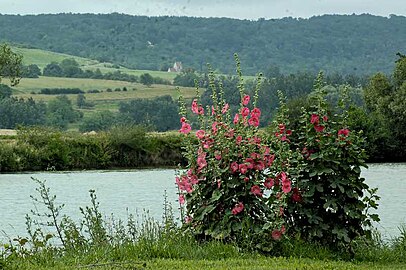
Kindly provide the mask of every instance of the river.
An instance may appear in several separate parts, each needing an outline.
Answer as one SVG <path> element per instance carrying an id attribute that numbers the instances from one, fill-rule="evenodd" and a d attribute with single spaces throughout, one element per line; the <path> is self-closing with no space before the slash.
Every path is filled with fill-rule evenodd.
<path id="1" fill-rule="evenodd" d="M 153 170 L 98 171 L 62 172 L 49 172 L 14 174 L 0 174 L 0 242 L 13 237 L 26 235 L 25 230 L 25 215 L 37 207 L 40 212 L 43 206 L 36 204 L 30 199 L 30 195 L 38 196 L 36 190 L 37 185 L 30 177 L 34 177 L 38 179 L 45 180 L 52 193 L 56 195 L 56 204 L 65 204 L 62 212 L 77 221 L 81 218 L 79 208 L 90 204 L 89 189 L 95 189 L 101 211 L 109 218 L 113 212 L 115 218 L 126 220 L 129 214 L 141 216 L 147 211 L 149 216 L 160 221 L 163 214 L 165 192 L 168 201 L 173 206 L 175 217 L 179 217 L 175 181 L 175 171 L 171 169 L 155 169 Z M 381 198 L 377 212 L 380 216 L 381 222 L 375 225 L 385 238 L 389 238 L 399 234 L 398 227 L 406 222 L 406 172 L 406 164 L 387 164 L 369 164 L 369 168 L 362 171 L 362 175 L 370 187 L 379 187 L 378 194 Z"/>

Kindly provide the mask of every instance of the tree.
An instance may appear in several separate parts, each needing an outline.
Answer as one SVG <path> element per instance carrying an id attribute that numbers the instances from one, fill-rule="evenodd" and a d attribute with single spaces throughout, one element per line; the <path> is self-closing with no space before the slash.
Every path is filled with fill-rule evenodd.
<path id="1" fill-rule="evenodd" d="M 190 87 L 194 87 L 195 85 L 195 80 L 199 81 L 199 76 L 195 73 L 193 69 L 187 69 L 183 71 L 174 78 L 174 85 L 181 86 Z"/>
<path id="2" fill-rule="evenodd" d="M 81 116 L 81 114 L 73 109 L 71 102 L 66 95 L 60 95 L 55 98 L 48 103 L 48 124 L 62 129 L 66 129 L 68 124 L 77 121 Z"/>
<path id="3" fill-rule="evenodd" d="M 37 65 L 33 64 L 30 65 L 22 67 L 21 73 L 22 77 L 31 78 L 37 78 L 41 75 L 41 71 L 39 67 Z"/>
<path id="4" fill-rule="evenodd" d="M 43 70 L 43 75 L 45 76 L 58 77 L 62 77 L 63 75 L 63 71 L 61 67 L 60 67 L 58 63 L 54 62 L 53 62 L 49 64 L 45 66 L 45 67 Z"/>
<path id="5" fill-rule="evenodd" d="M 140 82 L 145 85 L 147 86 L 151 86 L 153 82 L 154 81 L 152 76 L 148 73 L 145 73 L 140 76 Z"/>
<path id="6" fill-rule="evenodd" d="M 18 54 L 13 52 L 10 47 L 6 44 L 2 44 L 4 45 L 0 45 L 0 82 L 3 77 L 9 77 L 11 86 L 14 86 L 18 84 L 20 80 L 21 76 L 21 70 L 20 70 L 22 63 L 22 56 Z"/>
<path id="7" fill-rule="evenodd" d="M 63 76 L 68 77 L 79 77 L 82 75 L 83 71 L 79 66 L 79 65 L 76 60 L 72 58 L 68 58 L 61 61 L 60 66 L 62 70 Z"/>
<path id="8" fill-rule="evenodd" d="M 9 86 L 2 84 L 0 84 L 0 100 L 7 98 L 9 98 L 12 94 L 12 90 Z"/>

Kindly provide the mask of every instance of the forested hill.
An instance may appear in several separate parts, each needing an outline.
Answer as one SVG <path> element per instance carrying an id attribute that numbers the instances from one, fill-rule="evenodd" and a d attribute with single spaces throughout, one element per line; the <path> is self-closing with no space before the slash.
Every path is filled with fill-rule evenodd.
<path id="1" fill-rule="evenodd" d="M 290 18 L 252 21 L 221 18 L 159 17 L 132 16 L 114 13 L 109 15 L 81 14 L 34 15 L 21 16 L 17 15 L 0 15 L 0 41 L 4 41 L 111 62 L 138 69 L 166 70 L 175 61 L 181 61 L 185 67 L 191 67 L 199 71 L 206 68 L 208 61 L 215 68 L 225 72 L 233 72 L 235 68 L 233 53 L 237 52 L 241 59 L 244 74 L 250 74 L 265 70 L 271 66 L 277 66 L 284 72 L 324 70 L 330 72 L 368 74 L 380 71 L 391 73 L 397 52 L 406 52 L 406 17 L 400 16 L 383 17 L 368 15 L 328 15 L 313 17 L 309 19 L 298 19 Z"/>

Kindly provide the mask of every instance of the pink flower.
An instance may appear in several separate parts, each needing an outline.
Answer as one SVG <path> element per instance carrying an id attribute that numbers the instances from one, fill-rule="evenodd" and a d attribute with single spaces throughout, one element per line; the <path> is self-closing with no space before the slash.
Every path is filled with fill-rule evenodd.
<path id="1" fill-rule="evenodd" d="M 185 219 L 185 223 L 187 224 L 191 222 L 192 221 L 192 217 L 188 216 L 186 216 Z"/>
<path id="2" fill-rule="evenodd" d="M 302 201 L 302 197 L 300 191 L 299 192 L 298 188 L 294 187 L 296 188 L 293 188 L 292 200 L 295 202 L 300 202 Z"/>
<path id="3" fill-rule="evenodd" d="M 261 113 L 260 109 L 255 107 L 251 112 L 251 117 L 254 117 L 259 118 L 261 114 Z"/>
<path id="4" fill-rule="evenodd" d="M 282 182 L 282 190 L 285 194 L 290 192 L 291 190 L 291 182 L 289 181 L 284 181 L 286 182 Z"/>
<path id="5" fill-rule="evenodd" d="M 217 122 L 213 122 L 212 125 L 212 130 L 213 134 L 216 134 L 218 130 L 217 126 Z"/>
<path id="6" fill-rule="evenodd" d="M 178 131 L 184 134 L 188 134 L 191 130 L 191 128 L 190 124 L 186 123 L 187 122 L 182 122 L 182 125 L 180 130 Z"/>
<path id="7" fill-rule="evenodd" d="M 246 158 L 245 161 L 245 163 L 248 163 L 247 168 L 249 169 L 253 169 L 255 164 L 255 162 L 253 158 Z"/>
<path id="8" fill-rule="evenodd" d="M 311 117 L 311 122 L 310 120 L 311 124 L 316 124 L 316 126 L 319 122 L 319 116 L 316 114 L 312 114 Z"/>
<path id="9" fill-rule="evenodd" d="M 264 185 L 267 189 L 271 189 L 274 185 L 274 179 L 270 178 L 268 178 L 264 181 Z"/>
<path id="10" fill-rule="evenodd" d="M 350 131 L 347 129 L 340 129 L 338 132 L 338 136 L 343 135 L 345 137 L 347 137 L 348 136 Z"/>
<path id="11" fill-rule="evenodd" d="M 285 129 L 286 128 L 284 124 L 282 124 L 282 123 L 278 125 L 280 132 L 280 133 L 284 133 Z"/>
<path id="12" fill-rule="evenodd" d="M 279 241 L 281 239 L 282 235 L 281 231 L 280 231 L 276 229 L 272 231 L 272 237 L 275 241 Z"/>
<path id="13" fill-rule="evenodd" d="M 248 123 L 252 126 L 258 127 L 259 125 L 259 119 L 256 117 L 251 117 L 248 121 Z"/>
<path id="14" fill-rule="evenodd" d="M 196 137 L 201 140 L 205 137 L 205 131 L 203 130 L 198 130 L 196 133 Z"/>
<path id="15" fill-rule="evenodd" d="M 249 95 L 245 95 L 243 98 L 242 102 L 245 107 L 249 102 L 250 100 L 250 96 Z"/>
<path id="16" fill-rule="evenodd" d="M 327 122 L 328 120 L 328 116 L 326 115 L 324 115 L 323 118 L 322 118 L 324 122 Z"/>
<path id="17" fill-rule="evenodd" d="M 245 174 L 246 173 L 248 169 L 246 164 L 239 164 L 239 172 L 240 170 L 241 174 Z"/>
<path id="18" fill-rule="evenodd" d="M 213 145 L 214 141 L 214 139 L 210 138 L 206 139 L 203 143 L 203 148 L 208 149 Z"/>
<path id="19" fill-rule="evenodd" d="M 191 109 L 193 113 L 198 114 L 199 112 L 198 104 L 197 103 L 197 99 L 194 99 L 192 102 Z"/>
<path id="20" fill-rule="evenodd" d="M 325 127 L 320 125 L 315 125 L 314 128 L 316 131 L 317 132 L 322 132 L 323 131 Z"/>
<path id="21" fill-rule="evenodd" d="M 204 109 L 201 105 L 200 107 L 199 105 L 197 114 L 202 115 L 204 114 Z"/>
<path id="22" fill-rule="evenodd" d="M 239 203 L 235 205 L 235 207 L 231 210 L 233 211 L 231 211 L 233 215 L 236 215 L 240 213 L 244 210 L 244 206 L 242 202 L 239 202 Z"/>
<path id="23" fill-rule="evenodd" d="M 245 184 L 246 183 L 249 181 L 249 177 L 245 177 L 244 180 Z"/>
<path id="24" fill-rule="evenodd" d="M 228 132 L 224 135 L 227 137 L 232 138 L 234 135 L 234 131 L 235 133 L 234 129 L 232 129 L 228 130 Z"/>
<path id="25" fill-rule="evenodd" d="M 182 206 L 185 202 L 185 199 L 183 194 L 182 194 L 180 195 L 179 196 L 179 202 Z"/>
<path id="26" fill-rule="evenodd" d="M 238 166 L 237 162 L 233 162 L 230 164 L 230 168 L 232 172 L 233 173 L 234 173 L 238 170 L 239 166 Z"/>
<path id="27" fill-rule="evenodd" d="M 221 187 L 221 181 L 219 178 L 217 181 L 217 186 L 219 190 Z"/>
<path id="28" fill-rule="evenodd" d="M 181 117 L 180 120 L 181 124 L 182 123 L 186 122 L 186 118 L 185 117 Z"/>
<path id="29" fill-rule="evenodd" d="M 236 124 L 239 122 L 239 114 L 235 114 L 234 118 L 233 123 Z"/>
<path id="30" fill-rule="evenodd" d="M 256 196 L 261 197 L 263 196 L 261 195 L 263 195 L 259 186 L 257 185 L 253 185 L 251 188 L 251 193 Z"/>
<path id="31" fill-rule="evenodd" d="M 255 164 L 255 170 L 261 171 L 265 169 L 265 165 L 263 161 L 257 161 Z"/>
<path id="32" fill-rule="evenodd" d="M 242 140 L 242 135 L 241 137 L 240 135 L 236 137 L 236 144 L 240 144 Z"/>
<path id="33" fill-rule="evenodd" d="M 224 114 L 228 111 L 229 107 L 229 104 L 227 103 L 223 106 L 222 110 L 222 114 Z"/>
<path id="34" fill-rule="evenodd" d="M 243 107 L 241 111 L 241 115 L 244 117 L 247 117 L 248 116 L 250 112 L 249 108 L 245 107 Z"/>
<path id="35" fill-rule="evenodd" d="M 206 154 L 205 153 L 203 154 L 198 156 L 197 161 L 197 163 L 199 167 L 199 169 L 201 169 L 207 166 L 207 163 L 205 158 Z"/>

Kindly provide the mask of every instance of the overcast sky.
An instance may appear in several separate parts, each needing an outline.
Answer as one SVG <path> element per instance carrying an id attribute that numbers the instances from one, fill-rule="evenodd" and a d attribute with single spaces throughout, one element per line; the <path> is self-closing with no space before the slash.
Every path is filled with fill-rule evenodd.
<path id="1" fill-rule="evenodd" d="M 244 19 L 273 18 L 290 17 L 288 16 L 307 18 L 315 15 L 328 14 L 357 14 L 368 13 L 376 15 L 387 16 L 391 14 L 401 15 L 406 16 L 406 0 L 0 0 L 0 14 L 22 14 L 59 13 L 65 12 L 80 13 L 110 13 L 115 12 L 136 15 L 158 16 L 163 15 L 210 17 L 227 17 Z"/>

